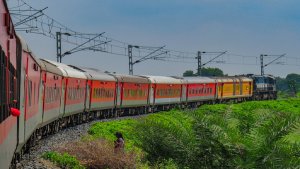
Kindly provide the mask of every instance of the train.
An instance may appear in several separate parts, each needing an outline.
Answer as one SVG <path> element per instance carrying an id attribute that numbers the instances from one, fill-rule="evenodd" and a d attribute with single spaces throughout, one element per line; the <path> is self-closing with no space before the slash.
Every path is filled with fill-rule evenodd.
<path id="1" fill-rule="evenodd" d="M 0 112 L 0 169 L 14 168 L 16 162 L 20 160 L 23 154 L 40 139 L 50 134 L 56 133 L 63 128 L 83 123 L 96 118 L 106 118 L 155 112 L 167 110 L 176 107 L 197 107 L 204 104 L 209 104 L 255 100 L 276 99 L 277 95 L 275 78 L 270 75 L 259 76 L 255 75 L 249 75 L 218 77 L 176 77 L 141 75 L 129 75 L 103 72 L 94 68 L 88 68 L 60 63 L 36 57 L 22 38 L 16 34 L 5 0 L 1 0 L 0 9 L 3 17 L 0 17 Z"/>

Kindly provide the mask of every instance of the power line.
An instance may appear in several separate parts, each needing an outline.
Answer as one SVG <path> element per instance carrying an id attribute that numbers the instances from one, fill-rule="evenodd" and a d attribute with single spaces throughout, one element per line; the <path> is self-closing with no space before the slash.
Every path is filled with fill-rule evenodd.
<path id="1" fill-rule="evenodd" d="M 67 43 L 75 47 L 70 50 L 68 50 L 64 53 L 71 53 L 74 48 L 73 53 L 79 51 L 87 50 L 96 51 L 102 52 L 119 56 L 124 56 L 128 57 L 128 46 L 133 44 L 132 43 L 126 42 L 121 41 L 104 35 L 94 38 L 92 38 L 100 34 L 98 33 L 83 33 L 75 31 L 62 24 L 44 13 L 44 11 L 48 8 L 46 7 L 40 10 L 34 8 L 23 0 L 7 0 L 10 2 L 14 1 L 17 3 L 9 8 L 11 12 L 12 17 L 15 22 L 16 30 L 19 31 L 23 31 L 27 33 L 33 33 L 43 35 L 52 39 L 56 39 L 56 32 L 67 33 L 71 34 L 73 36 L 62 36 L 61 39 L 62 42 Z M 197 57 L 197 52 L 182 51 L 171 49 L 164 49 L 166 48 L 160 50 L 159 56 L 149 57 L 149 59 L 170 62 L 195 63 L 195 57 Z M 236 64 L 245 65 L 258 65 L 258 56 L 245 55 L 227 52 L 223 57 L 222 55 L 222 60 L 217 60 L 211 63 L 218 64 L 228 64 L 232 63 L 231 60 L 234 60 Z M 150 54 L 159 47 L 153 47 L 140 45 L 136 45 L 140 47 L 140 48 L 132 52 L 132 58 L 142 58 Z M 208 61 L 216 54 L 211 54 L 207 53 L 206 55 L 212 56 L 203 58 L 203 62 Z M 298 66 L 296 62 L 291 64 L 286 60 L 284 65 L 293 65 Z M 285 59 L 294 59 L 298 60 L 298 57 L 290 57 L 286 56 Z M 245 63 L 246 61 L 252 63 Z M 77 46 L 82 45 L 79 47 Z"/>

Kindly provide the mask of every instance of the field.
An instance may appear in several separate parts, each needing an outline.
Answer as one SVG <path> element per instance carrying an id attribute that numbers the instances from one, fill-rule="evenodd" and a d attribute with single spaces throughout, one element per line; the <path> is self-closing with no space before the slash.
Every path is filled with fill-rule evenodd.
<path id="1" fill-rule="evenodd" d="M 126 142 L 125 147 L 125 153 L 121 156 L 111 153 L 105 158 L 123 162 L 114 167 L 114 163 L 108 165 L 101 165 L 110 168 L 119 168 L 120 165 L 127 165 L 127 168 L 199 168 L 200 165 L 203 168 L 295 168 L 300 167 L 300 99 L 285 99 L 287 100 L 267 101 L 260 101 L 246 102 L 238 104 L 226 104 L 206 105 L 194 110 L 174 110 L 152 114 L 136 119 L 131 119 L 119 120 L 108 122 L 95 123 L 89 130 L 89 135 L 84 137 L 82 141 L 84 145 L 88 145 L 92 142 L 102 142 L 98 148 L 113 152 L 113 141 L 116 139 L 114 135 L 116 131 L 122 132 Z M 90 167 L 87 162 L 80 157 L 81 152 L 70 151 L 67 146 L 62 152 L 67 152 L 77 158 L 83 166 Z M 73 143 L 74 146 L 82 147 L 81 143 Z M 104 163 L 100 159 L 98 163 Z"/>

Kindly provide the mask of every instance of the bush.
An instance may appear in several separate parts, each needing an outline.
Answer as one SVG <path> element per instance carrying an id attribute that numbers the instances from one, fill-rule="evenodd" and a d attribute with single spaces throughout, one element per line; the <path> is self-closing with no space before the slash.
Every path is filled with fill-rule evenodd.
<path id="1" fill-rule="evenodd" d="M 104 140 L 94 140 L 92 141 L 82 141 L 69 143 L 62 147 L 57 148 L 56 152 L 57 151 L 61 153 L 65 153 L 65 152 L 77 158 L 80 163 L 87 168 L 91 169 L 108 168 L 112 169 L 127 168 L 136 168 L 136 163 L 137 163 L 136 159 L 136 154 L 132 152 L 115 152 L 114 149 L 114 145 Z"/>
<path id="2" fill-rule="evenodd" d="M 148 164 L 153 168 L 296 168 L 300 168 L 300 139 L 299 135 L 300 127 L 300 100 L 296 98 L 295 99 L 268 101 L 258 101 L 246 102 L 239 104 L 230 104 L 204 105 L 197 109 L 184 111 L 176 110 L 148 115 L 140 119 L 95 123 L 89 131 L 91 138 L 103 138 L 111 141 L 115 139 L 114 132 L 121 131 L 125 137 L 127 150 L 140 150 L 145 158 L 144 165 L 135 164 L 135 168 L 149 168 Z"/>

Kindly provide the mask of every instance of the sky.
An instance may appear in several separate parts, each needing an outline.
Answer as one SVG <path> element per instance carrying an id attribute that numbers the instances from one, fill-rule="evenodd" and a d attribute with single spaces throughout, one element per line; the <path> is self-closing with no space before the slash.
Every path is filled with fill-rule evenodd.
<path id="1" fill-rule="evenodd" d="M 45 10 L 46 14 L 68 27 L 79 32 L 92 33 L 98 33 L 105 32 L 106 36 L 126 42 L 139 45 L 150 46 L 162 46 L 166 44 L 166 48 L 181 51 L 187 51 L 195 53 L 199 51 L 227 51 L 229 53 L 217 59 L 225 63 L 210 63 L 204 66 L 221 68 L 225 74 L 234 75 L 251 73 L 260 74 L 259 55 L 263 54 L 274 55 L 286 53 L 286 57 L 279 60 L 283 64 L 270 64 L 265 69 L 265 73 L 283 77 L 290 73 L 300 73 L 300 1 L 296 0 L 173 0 L 67 0 L 26 0 L 25 2 L 38 9 L 49 7 Z M 63 63 L 96 68 L 107 71 L 128 74 L 128 57 L 96 52 L 78 52 L 63 58 Z M 187 70 L 197 71 L 197 59 L 184 62 L 166 62 L 149 60 L 134 65 L 134 74 L 163 75 L 180 75 Z M 55 40 L 40 35 L 21 33 L 37 57 L 56 60 L 56 44 Z M 215 56 L 212 55 L 202 55 L 204 63 Z M 265 57 L 265 64 L 277 57 Z M 70 49 L 68 45 L 63 43 L 62 51 Z M 251 62 L 256 64 L 247 64 Z"/>

